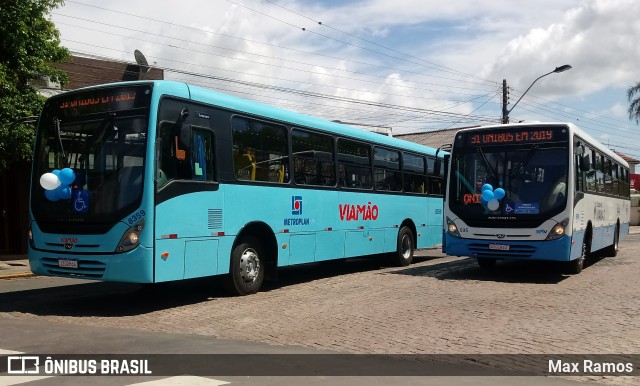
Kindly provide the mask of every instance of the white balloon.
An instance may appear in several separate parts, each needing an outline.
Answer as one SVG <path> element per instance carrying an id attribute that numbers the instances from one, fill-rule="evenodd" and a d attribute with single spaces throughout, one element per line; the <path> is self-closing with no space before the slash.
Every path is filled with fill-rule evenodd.
<path id="1" fill-rule="evenodd" d="M 42 175 L 40 179 L 40 183 L 43 188 L 47 190 L 53 190 L 57 188 L 57 187 L 61 185 L 61 181 L 59 179 L 55 174 L 51 173 L 46 173 Z"/>
<path id="2" fill-rule="evenodd" d="M 489 209 L 493 211 L 498 209 L 499 207 L 499 202 L 497 199 L 493 199 L 489 201 L 487 205 Z"/>

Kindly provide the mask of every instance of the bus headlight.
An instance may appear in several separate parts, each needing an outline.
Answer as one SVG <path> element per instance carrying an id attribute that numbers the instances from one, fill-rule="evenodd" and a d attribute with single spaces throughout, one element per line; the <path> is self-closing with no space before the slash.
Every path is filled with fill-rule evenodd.
<path id="1" fill-rule="evenodd" d="M 130 251 L 135 248 L 139 245 L 139 240 L 140 234 L 144 227 L 144 220 L 142 220 L 135 224 L 126 231 L 120 241 L 116 249 L 117 253 Z"/>
<path id="2" fill-rule="evenodd" d="M 546 239 L 547 240 L 554 240 L 559 238 L 565 235 L 566 228 L 570 219 L 567 218 L 553 227 L 550 232 Z"/>
<path id="3" fill-rule="evenodd" d="M 460 237 L 460 235 L 457 227 L 454 222 L 447 217 L 446 222 L 447 220 L 447 229 L 449 234 L 455 237 Z"/>

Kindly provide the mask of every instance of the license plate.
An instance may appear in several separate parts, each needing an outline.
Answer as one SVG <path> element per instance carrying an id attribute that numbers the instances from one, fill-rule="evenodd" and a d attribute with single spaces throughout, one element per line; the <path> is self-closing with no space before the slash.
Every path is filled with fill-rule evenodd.
<path id="1" fill-rule="evenodd" d="M 61 268 L 70 268 L 77 269 L 78 267 L 78 261 L 75 259 L 64 259 L 60 258 L 62 259 L 58 259 L 58 266 Z"/>
<path id="2" fill-rule="evenodd" d="M 508 251 L 510 248 L 510 246 L 505 244 L 489 244 L 489 249 L 493 250 L 497 250 Z"/>

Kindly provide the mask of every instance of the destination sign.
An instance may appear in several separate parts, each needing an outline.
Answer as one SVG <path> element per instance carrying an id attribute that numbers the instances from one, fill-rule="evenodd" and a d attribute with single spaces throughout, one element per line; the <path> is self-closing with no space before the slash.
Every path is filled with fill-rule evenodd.
<path id="1" fill-rule="evenodd" d="M 504 145 L 517 144 L 526 144 L 546 142 L 553 142 L 565 139 L 566 135 L 561 135 L 559 130 L 552 128 L 520 128 L 516 130 L 497 130 L 482 132 L 475 131 L 463 134 L 464 138 L 456 138 L 456 142 L 461 142 L 466 146 Z"/>
<path id="2" fill-rule="evenodd" d="M 66 94 L 54 98 L 50 98 L 49 105 L 51 110 L 58 110 L 55 114 L 59 117 L 72 117 L 87 114 L 126 110 L 143 107 L 148 107 L 151 97 L 151 87 L 147 85 L 134 85 L 136 86 L 113 87 L 94 89 Z"/>

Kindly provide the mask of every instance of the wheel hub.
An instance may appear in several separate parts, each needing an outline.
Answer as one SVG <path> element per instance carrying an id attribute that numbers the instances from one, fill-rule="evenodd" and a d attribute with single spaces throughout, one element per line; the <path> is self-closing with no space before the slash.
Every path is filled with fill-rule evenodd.
<path id="1" fill-rule="evenodd" d="M 257 254 L 255 250 L 250 248 L 244 251 L 240 259 L 240 275 L 244 282 L 249 283 L 255 281 L 258 275 L 260 268 L 260 261 Z"/>

